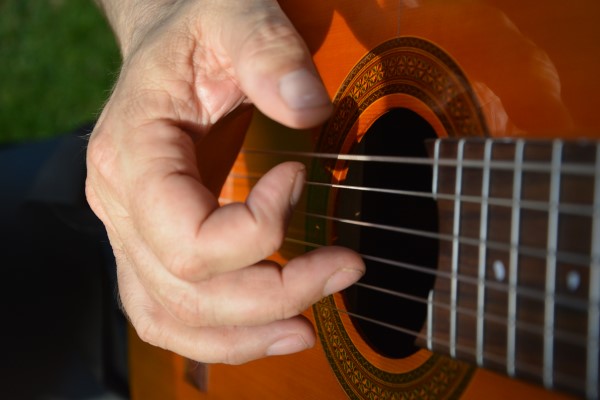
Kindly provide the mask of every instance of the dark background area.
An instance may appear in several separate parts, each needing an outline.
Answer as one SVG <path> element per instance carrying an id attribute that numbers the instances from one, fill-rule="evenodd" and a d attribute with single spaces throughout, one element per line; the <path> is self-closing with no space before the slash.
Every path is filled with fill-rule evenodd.
<path id="1" fill-rule="evenodd" d="M 108 96 L 120 63 L 120 55 L 109 27 L 92 0 L 0 0 L 0 399 L 51 399 L 112 400 L 126 398 L 126 350 L 124 336 L 125 323 L 117 306 L 114 276 L 114 261 L 102 226 L 88 208 L 84 194 L 86 136 Z"/>

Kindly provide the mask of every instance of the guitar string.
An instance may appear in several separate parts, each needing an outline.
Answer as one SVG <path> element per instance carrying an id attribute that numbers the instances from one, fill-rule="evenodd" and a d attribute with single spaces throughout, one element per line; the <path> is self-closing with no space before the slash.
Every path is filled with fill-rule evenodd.
<path id="1" fill-rule="evenodd" d="M 460 244 L 478 246 L 483 243 L 489 249 L 501 251 L 509 251 L 514 250 L 523 255 L 542 259 L 546 259 L 550 254 L 555 255 L 559 262 L 571 264 L 589 268 L 591 257 L 583 254 L 560 251 L 555 251 L 551 252 L 547 249 L 537 248 L 521 245 L 492 241 L 487 241 L 483 242 L 478 238 L 473 238 L 452 234 L 437 233 L 403 227 L 387 225 L 336 217 L 322 214 L 306 212 L 296 210 L 295 213 L 304 215 L 310 217 L 351 225 L 384 230 L 427 238 L 446 241 L 452 241 L 457 240 Z"/>
<path id="2" fill-rule="evenodd" d="M 406 334 L 414 336 L 424 341 L 430 339 L 433 344 L 448 350 L 450 347 L 450 342 L 438 337 L 427 338 L 427 335 L 416 331 L 373 319 L 369 317 L 357 314 L 337 307 L 333 307 L 326 304 L 320 304 L 320 306 L 341 314 L 345 314 L 351 317 L 369 322 Z M 576 387 L 580 387 L 586 381 L 577 375 L 570 375 L 560 371 L 554 371 L 555 383 Z M 532 363 L 521 360 L 516 360 L 516 367 L 520 374 L 530 374 L 542 377 L 542 365 L 536 365 Z M 504 355 L 497 355 L 484 350 L 483 353 L 484 365 L 488 365 L 490 362 L 502 365 L 505 365 L 506 359 Z M 476 352 L 475 348 L 461 343 L 455 343 L 455 349 L 463 355 L 472 356 L 475 361 Z M 437 347 L 434 351 L 438 352 L 440 351 Z"/>
<path id="3" fill-rule="evenodd" d="M 517 251 L 520 255 L 528 256 L 540 259 L 545 259 L 550 255 L 556 256 L 558 261 L 562 263 L 567 263 L 584 267 L 589 267 L 591 259 L 589 255 L 583 253 L 560 251 L 552 252 L 545 248 L 540 248 L 518 244 L 513 244 L 506 242 L 493 241 L 489 240 L 483 241 L 479 238 L 468 237 L 464 236 L 426 231 L 398 226 L 379 224 L 369 222 L 337 217 L 298 210 L 293 210 L 294 214 L 301 214 L 308 217 L 319 218 L 341 223 L 365 227 L 385 230 L 428 238 L 437 240 L 450 241 L 456 240 L 460 243 L 466 245 L 478 246 L 484 244 L 489 249 L 508 252 L 512 250 Z M 421 192 L 414 192 L 419 197 L 426 197 L 420 195 Z M 448 195 L 447 198 L 450 199 L 456 196 Z M 220 201 L 227 201 L 223 197 Z M 328 184 L 318 184 L 326 186 Z M 308 186 L 313 183 L 307 183 Z"/>
<path id="4" fill-rule="evenodd" d="M 461 195 L 425 192 L 407 190 L 395 189 L 339 184 L 326 182 L 306 181 L 304 185 L 309 186 L 339 189 L 353 191 L 369 192 L 402 196 L 453 201 L 458 200 L 462 202 L 478 204 L 486 203 L 493 206 L 512 207 L 516 204 L 511 198 L 492 197 L 484 197 L 472 195 Z M 560 203 L 558 207 L 559 212 L 563 214 L 576 216 L 591 217 L 594 212 L 594 207 L 591 205 L 572 203 Z M 516 203 L 518 208 L 536 211 L 546 211 L 550 208 L 550 203 L 545 201 L 531 200 L 524 199 Z M 258 173 L 245 175 L 237 173 L 232 173 L 229 178 L 255 182 L 263 176 Z"/>
<path id="5" fill-rule="evenodd" d="M 435 160 L 428 158 L 401 156 L 364 155 L 313 152 L 293 151 L 266 150 L 249 148 L 241 151 L 241 154 L 250 155 L 292 157 L 303 158 L 313 160 L 355 161 L 364 162 L 376 162 L 392 164 L 413 165 L 448 167 L 456 167 L 460 165 L 464 168 L 475 168 L 482 169 L 489 166 L 492 169 L 513 171 L 515 167 L 514 161 L 500 160 L 491 160 L 486 163 L 484 160 L 474 159 L 466 159 L 458 160 L 450 158 L 439 158 Z M 559 170 L 561 174 L 566 174 L 580 176 L 595 176 L 595 166 L 591 163 L 578 163 L 572 162 L 563 162 Z M 537 161 L 523 161 L 522 166 L 523 172 L 533 172 L 552 173 L 552 168 L 551 162 Z"/>

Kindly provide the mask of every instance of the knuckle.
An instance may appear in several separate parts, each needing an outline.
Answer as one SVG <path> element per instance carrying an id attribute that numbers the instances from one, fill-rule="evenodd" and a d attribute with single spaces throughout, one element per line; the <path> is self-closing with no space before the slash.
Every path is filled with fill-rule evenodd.
<path id="1" fill-rule="evenodd" d="M 254 199 L 249 205 L 251 207 L 256 223 L 253 237 L 257 238 L 258 249 L 262 252 L 263 257 L 269 256 L 276 252 L 281 246 L 285 238 L 286 230 L 286 220 L 285 211 L 281 211 L 282 207 L 277 196 L 271 196 L 269 192 L 263 191 L 253 193 Z"/>
<path id="2" fill-rule="evenodd" d="M 243 364 L 247 362 L 251 359 L 247 353 L 244 344 L 235 338 L 236 337 L 229 336 L 225 342 L 230 345 L 224 346 L 220 362 L 230 365 L 239 365 Z"/>
<path id="3" fill-rule="evenodd" d="M 180 279 L 188 282 L 193 281 L 200 281 L 209 279 L 211 277 L 211 273 L 205 264 L 202 258 L 195 255 L 195 251 L 186 251 L 181 249 L 171 256 L 167 266 L 173 275 Z"/>
<path id="4" fill-rule="evenodd" d="M 265 257 L 269 256 L 273 254 L 279 250 L 283 242 L 285 235 L 285 230 L 282 228 L 272 228 L 270 226 L 265 235 L 262 235 L 264 239 L 260 242 L 262 253 Z"/>
<path id="5" fill-rule="evenodd" d="M 87 148 L 87 157 L 88 165 L 92 167 L 102 175 L 106 176 L 110 174 L 106 169 L 112 165 L 116 157 L 116 153 L 114 150 L 114 146 L 109 142 L 111 141 L 110 136 L 103 127 L 96 127 L 95 131 L 90 137 Z"/>
<path id="6" fill-rule="evenodd" d="M 138 336 L 142 341 L 152 345 L 160 347 L 164 347 L 160 339 L 160 334 L 158 326 L 148 317 L 143 317 L 131 322 Z"/>
<path id="7" fill-rule="evenodd" d="M 291 318 L 296 316 L 300 314 L 306 310 L 310 305 L 301 299 L 296 297 L 290 297 L 286 302 L 282 302 L 281 320 Z"/>
<path id="8" fill-rule="evenodd" d="M 254 311 L 258 313 L 268 310 L 267 318 L 269 318 L 263 322 L 282 321 L 294 317 L 302 313 L 310 306 L 309 301 L 306 300 L 304 294 L 300 294 L 292 288 L 285 286 L 285 282 L 282 282 L 282 285 L 280 289 L 273 292 L 270 297 L 264 304 L 269 305 L 266 307 L 262 305 Z"/>
<path id="9" fill-rule="evenodd" d="M 85 194 L 87 202 L 94 213 L 105 223 L 106 223 L 108 219 L 104 212 L 97 194 L 89 177 L 85 180 Z"/>

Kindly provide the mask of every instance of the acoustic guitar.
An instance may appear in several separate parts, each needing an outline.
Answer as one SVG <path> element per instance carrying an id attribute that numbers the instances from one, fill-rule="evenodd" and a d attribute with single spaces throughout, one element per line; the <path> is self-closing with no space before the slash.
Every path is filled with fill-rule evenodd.
<path id="1" fill-rule="evenodd" d="M 201 365 L 142 343 L 132 331 L 130 347 L 132 396 L 136 399 L 354 399 L 526 398 L 599 397 L 600 263 L 600 85 L 600 2 L 594 0 L 527 2 L 512 0 L 281 0 L 281 4 L 305 40 L 334 103 L 333 117 L 322 127 L 301 132 L 287 129 L 255 113 L 247 138 L 222 191 L 222 202 L 243 201 L 255 181 L 270 167 L 288 159 L 304 162 L 309 172 L 303 199 L 295 213 L 284 245 L 274 258 L 283 263 L 293 256 L 324 245 L 337 244 L 354 248 L 364 257 L 368 272 L 359 283 L 339 294 L 325 298 L 305 314 L 313 320 L 320 340 L 315 349 L 294 355 L 264 359 L 241 366 Z"/>

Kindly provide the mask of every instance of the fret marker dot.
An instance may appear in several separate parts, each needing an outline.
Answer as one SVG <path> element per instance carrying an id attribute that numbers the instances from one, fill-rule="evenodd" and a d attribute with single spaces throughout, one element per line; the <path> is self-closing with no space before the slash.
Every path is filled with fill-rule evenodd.
<path id="1" fill-rule="evenodd" d="M 502 261 L 498 260 L 495 260 L 493 264 L 493 269 L 495 277 L 495 278 L 498 282 L 502 282 L 505 279 L 506 275 L 506 268 Z"/>
<path id="2" fill-rule="evenodd" d="M 567 287 L 569 291 L 574 292 L 579 289 L 581 279 L 579 273 L 575 271 L 570 271 L 567 275 L 566 279 L 567 281 Z"/>

